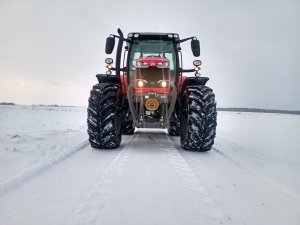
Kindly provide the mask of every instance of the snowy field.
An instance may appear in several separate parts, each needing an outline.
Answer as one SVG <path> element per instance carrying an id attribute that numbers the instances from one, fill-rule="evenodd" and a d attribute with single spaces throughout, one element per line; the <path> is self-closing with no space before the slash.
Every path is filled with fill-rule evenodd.
<path id="1" fill-rule="evenodd" d="M 248 225 L 300 225 L 300 115 L 293 115 L 250 113 L 218 112 L 217 136 L 214 147 L 210 152 L 203 153 L 186 151 L 181 149 L 178 137 L 169 137 L 164 130 L 154 130 L 138 129 L 133 136 L 124 136 L 120 148 L 115 150 L 94 150 L 88 145 L 86 130 L 86 109 L 78 107 L 6 106 L 0 106 L 0 225 L 83 225 L 92 224 L 113 225 L 210 225 L 219 224 Z"/>

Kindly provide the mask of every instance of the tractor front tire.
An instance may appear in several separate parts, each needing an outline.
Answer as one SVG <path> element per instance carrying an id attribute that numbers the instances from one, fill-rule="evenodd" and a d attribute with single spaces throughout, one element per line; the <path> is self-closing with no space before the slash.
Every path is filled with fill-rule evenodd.
<path id="1" fill-rule="evenodd" d="M 107 82 L 108 83 L 101 83 L 94 85 L 90 93 L 89 103 L 87 111 L 88 111 L 88 116 L 87 120 L 88 128 L 89 142 L 93 148 L 105 149 L 109 149 L 116 148 L 120 145 L 121 141 L 121 114 L 119 105 L 121 92 L 120 84 L 111 83 Z"/>
<path id="2" fill-rule="evenodd" d="M 133 121 L 127 121 L 123 126 L 122 134 L 125 135 L 133 135 L 135 130 L 135 126 L 133 125 Z"/>
<path id="3" fill-rule="evenodd" d="M 168 128 L 168 132 L 170 136 L 179 136 L 180 134 L 180 122 L 178 113 L 176 109 L 174 108 L 173 112 L 172 112 Z"/>
<path id="4" fill-rule="evenodd" d="M 215 95 L 212 89 L 206 86 L 202 85 L 190 85 L 185 87 L 182 97 L 182 105 L 181 128 L 181 135 L 180 133 L 181 144 L 184 149 L 194 151 L 210 151 L 214 143 L 214 139 L 216 134 L 217 118 L 216 106 Z"/>
<path id="5" fill-rule="evenodd" d="M 125 109 L 123 109 L 122 124 L 122 135 L 133 135 L 135 130 L 135 127 L 133 121 L 132 115 L 127 102 Z"/>

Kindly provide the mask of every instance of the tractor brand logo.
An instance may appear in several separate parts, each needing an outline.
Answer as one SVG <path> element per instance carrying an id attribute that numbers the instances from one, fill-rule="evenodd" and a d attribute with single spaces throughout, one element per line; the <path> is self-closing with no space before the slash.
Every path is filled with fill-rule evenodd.
<path id="1" fill-rule="evenodd" d="M 155 62 L 150 62 L 150 64 L 149 62 L 150 66 L 155 66 L 156 65 Z"/>

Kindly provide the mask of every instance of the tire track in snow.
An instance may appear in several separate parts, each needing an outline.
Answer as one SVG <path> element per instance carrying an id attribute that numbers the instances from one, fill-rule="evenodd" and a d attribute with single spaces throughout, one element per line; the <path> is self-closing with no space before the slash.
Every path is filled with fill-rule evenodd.
<path id="1" fill-rule="evenodd" d="M 240 207 L 239 200 L 236 200 L 232 201 L 230 194 L 224 194 L 223 193 L 222 200 L 219 199 L 214 196 L 214 191 L 210 191 L 210 194 L 213 196 L 214 200 L 222 210 L 224 215 L 225 215 L 227 220 L 228 220 L 229 224 L 241 224 L 246 225 L 257 224 L 256 218 L 243 208 Z M 247 168 L 229 156 L 218 150 L 217 154 L 222 155 L 222 159 L 224 159 L 228 161 L 235 166 L 242 170 L 244 170 Z M 230 212 L 229 208 L 237 209 L 239 210 L 235 210 L 234 215 Z M 213 147 L 210 152 L 215 152 L 216 149 Z M 201 179 L 201 173 L 199 174 L 198 172 L 197 176 Z"/>
<path id="2" fill-rule="evenodd" d="M 288 196 L 295 199 L 300 199 L 299 195 L 293 192 L 267 177 L 256 170 L 252 167 L 250 167 L 248 161 L 246 164 L 238 161 L 231 156 L 225 153 L 221 150 L 213 147 L 210 152 L 219 155 L 222 159 L 226 160 L 233 165 L 244 172 L 246 174 L 251 174 L 257 178 L 255 179 L 259 179 L 270 185 L 275 189 L 286 194 Z M 234 224 L 234 220 L 238 219 L 235 224 L 257 224 L 257 219 L 246 210 L 240 207 L 238 200 L 232 202 L 231 196 L 224 193 L 223 198 L 223 202 L 226 201 L 225 205 L 217 199 L 215 199 L 215 203 L 220 204 L 220 207 L 228 219 Z M 234 213 L 240 215 L 234 219 L 228 211 L 228 208 L 239 209 Z M 181 149 L 181 147 L 177 140 L 173 137 L 169 137 L 175 145 L 177 149 Z M 201 174 L 196 174 L 201 180 Z"/>
<path id="3" fill-rule="evenodd" d="M 296 199 L 300 200 L 300 196 L 282 185 L 274 181 L 256 170 L 252 167 L 245 164 L 243 164 L 243 165 L 235 160 L 231 157 L 226 154 L 220 150 L 214 147 L 212 150 L 227 160 L 233 163 L 241 169 L 246 170 L 244 171 L 250 172 L 254 175 L 262 180 L 275 188 L 279 191 L 282 192 L 288 196 L 292 198 L 296 198 Z"/>
<path id="4" fill-rule="evenodd" d="M 195 208 L 199 209 L 196 214 L 200 217 L 208 217 L 217 222 L 215 224 L 225 224 L 225 217 L 222 211 L 216 205 L 214 201 L 210 198 L 207 190 L 204 185 L 185 160 L 181 155 L 178 150 L 174 145 L 173 141 L 167 134 L 166 137 L 168 139 L 168 143 L 164 145 L 155 140 L 152 136 L 150 137 L 156 144 L 160 146 L 160 149 L 166 152 L 171 159 L 171 163 L 174 167 L 180 178 L 180 182 L 184 185 L 191 195 L 191 198 L 196 200 L 190 203 L 195 204 Z"/>
<path id="5" fill-rule="evenodd" d="M 0 185 L 0 196 L 24 183 L 50 168 L 64 160 L 70 157 L 77 152 L 78 152 L 83 149 L 89 145 L 88 141 L 85 141 L 72 148 L 67 151 L 61 152 L 48 160 L 48 161 L 44 162 L 44 161 L 33 168 L 31 169 L 25 170 L 23 173 L 16 177 Z"/>
<path id="6" fill-rule="evenodd" d="M 246 222 L 245 218 L 249 218 L 249 214 L 246 211 L 239 209 L 239 211 L 235 213 L 242 214 L 241 218 L 243 218 L 243 220 L 237 221 L 231 216 L 230 212 L 228 212 L 228 205 L 224 205 L 220 203 L 223 203 L 219 201 L 220 200 L 213 197 L 212 198 L 215 205 L 218 205 L 218 207 L 222 212 L 224 217 L 229 224 L 242 224 L 247 225 L 252 223 L 250 222 L 251 223 Z M 188 165 L 190 165 L 187 160 L 183 157 L 181 155 L 179 152 L 182 148 L 180 144 L 178 142 L 175 137 L 169 137 L 171 136 L 167 137 L 174 143 L 175 147 L 177 150 L 179 155 L 186 161 Z M 195 173 L 194 173 L 201 182 L 203 185 L 207 186 L 199 174 Z M 231 162 L 234 162 L 235 165 L 240 165 L 241 167 L 243 166 L 237 163 L 229 157 L 224 157 Z M 206 187 L 205 191 L 207 194 L 208 195 L 213 195 L 213 193 L 212 192 L 207 190 L 207 188 Z M 203 153 L 206 154 L 206 152 L 192 152 L 194 153 L 203 154 Z M 239 208 L 238 204 L 236 204 L 234 208 Z M 229 204 L 233 204 L 232 200 Z M 215 148 L 212 148 L 211 153 L 212 151 Z M 192 165 L 191 165 L 192 167 L 194 166 Z M 191 151 L 186 151 L 189 152 Z"/>
<path id="7" fill-rule="evenodd" d="M 128 141 L 115 158 L 110 164 L 99 179 L 96 182 L 91 191 L 82 201 L 82 204 L 75 208 L 74 212 L 71 217 L 67 224 L 74 225 L 84 225 L 97 224 L 101 218 L 102 211 L 105 206 L 107 199 L 111 195 L 113 187 L 116 181 L 123 171 L 123 169 L 132 153 L 133 148 L 129 145 L 131 141 L 135 139 L 136 135 L 135 133 Z"/>

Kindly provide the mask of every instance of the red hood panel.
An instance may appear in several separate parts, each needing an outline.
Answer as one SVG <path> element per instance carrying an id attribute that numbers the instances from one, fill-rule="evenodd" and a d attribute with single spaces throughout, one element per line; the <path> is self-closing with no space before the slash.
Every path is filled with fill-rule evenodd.
<path id="1" fill-rule="evenodd" d="M 152 66 L 156 66 L 159 63 L 169 62 L 169 60 L 165 58 L 155 57 L 151 58 L 153 57 L 149 57 L 145 58 L 141 58 L 136 60 L 138 62 L 144 63 L 145 61 L 148 65 Z"/>

